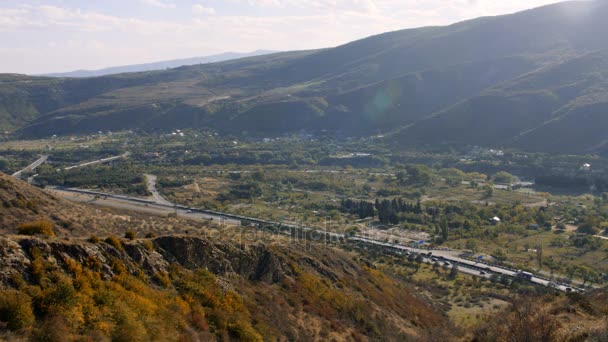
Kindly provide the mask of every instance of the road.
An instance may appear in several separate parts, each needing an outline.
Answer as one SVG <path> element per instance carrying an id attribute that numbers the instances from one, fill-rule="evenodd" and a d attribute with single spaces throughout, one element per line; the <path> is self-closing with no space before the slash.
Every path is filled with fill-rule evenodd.
<path id="1" fill-rule="evenodd" d="M 223 216 L 210 214 L 183 208 L 177 208 L 173 205 L 166 205 L 158 204 L 151 200 L 142 199 L 128 196 L 109 194 L 90 190 L 63 188 L 59 188 L 47 187 L 46 190 L 57 196 L 76 202 L 84 202 L 106 207 L 129 210 L 155 215 L 164 216 L 168 214 L 174 213 L 183 218 L 208 221 L 210 220 L 221 224 L 234 225 L 240 225 L 242 221 L 227 218 Z"/>
<path id="2" fill-rule="evenodd" d="M 145 175 L 147 182 L 147 186 L 148 190 L 152 195 L 156 203 L 164 205 L 173 206 L 175 205 L 171 202 L 165 199 L 158 191 L 156 187 L 157 177 L 158 176 L 147 174 Z"/>
<path id="3" fill-rule="evenodd" d="M 594 237 L 606 240 L 608 240 L 608 237 L 600 235 L 594 235 Z"/>
<path id="4" fill-rule="evenodd" d="M 476 262 L 459 257 L 461 251 L 417 248 L 372 239 L 362 236 L 348 236 L 344 234 L 324 231 L 320 229 L 281 222 L 276 222 L 238 215 L 188 207 L 172 203 L 166 200 L 159 195 L 163 202 L 155 198 L 152 200 L 129 196 L 111 194 L 96 191 L 70 188 L 50 188 L 47 190 L 65 198 L 89 202 L 95 198 L 95 204 L 150 213 L 160 214 L 175 213 L 181 217 L 198 220 L 214 220 L 221 223 L 240 225 L 243 221 L 252 223 L 261 226 L 267 225 L 280 226 L 308 233 L 322 240 L 329 238 L 341 241 L 357 242 L 383 248 L 401 253 L 413 253 L 425 255 L 425 262 L 435 262 L 430 258 L 440 258 L 436 262 L 456 264 L 460 272 L 489 278 L 494 274 L 517 278 L 517 271 L 503 267 Z M 534 284 L 553 287 L 561 291 L 581 290 L 569 285 L 555 283 L 534 275 L 529 281 Z M 430 251 L 432 256 L 427 255 Z M 482 275 L 482 271 L 486 273 Z"/>
<path id="5" fill-rule="evenodd" d="M 84 163 L 64 168 L 64 170 L 70 170 L 72 169 L 84 167 L 97 164 L 101 164 L 106 163 L 123 158 L 129 157 L 130 153 L 131 152 L 125 152 L 124 154 L 117 156 L 110 157 L 96 160 L 94 161 Z"/>
<path id="6" fill-rule="evenodd" d="M 47 161 L 49 156 L 47 155 L 43 155 L 37 160 L 25 168 L 14 173 L 12 176 L 17 178 L 21 178 L 22 174 L 25 172 L 31 172 L 35 170 L 38 167 Z"/>

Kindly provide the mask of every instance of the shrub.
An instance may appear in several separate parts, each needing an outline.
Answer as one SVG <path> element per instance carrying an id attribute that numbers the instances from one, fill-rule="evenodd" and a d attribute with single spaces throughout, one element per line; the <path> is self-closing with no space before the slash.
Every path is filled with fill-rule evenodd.
<path id="1" fill-rule="evenodd" d="M 143 247 L 148 251 L 150 252 L 153 251 L 154 247 L 153 243 L 151 241 L 145 240 L 142 243 Z"/>
<path id="2" fill-rule="evenodd" d="M 124 236 L 126 239 L 133 240 L 136 238 L 136 232 L 132 230 L 128 230 L 125 232 L 125 236 Z"/>
<path id="3" fill-rule="evenodd" d="M 12 290 L 7 290 L 5 291 L 0 291 L 0 321 L 5 322 L 9 330 L 19 330 L 28 327 L 34 322 L 35 318 L 32 310 L 31 299 L 27 294 Z"/>
<path id="4" fill-rule="evenodd" d="M 53 223 L 45 220 L 40 220 L 31 222 L 18 225 L 18 233 L 24 235 L 37 235 L 39 234 L 49 236 L 55 236 L 55 233 L 53 229 Z"/>
<path id="5" fill-rule="evenodd" d="M 123 251 L 124 249 L 123 245 L 119 238 L 118 238 L 115 236 L 111 236 L 107 238 L 106 237 L 105 242 L 108 244 L 112 246 L 118 250 Z"/>
<path id="6" fill-rule="evenodd" d="M 90 255 L 86 257 L 85 263 L 86 267 L 94 271 L 95 271 L 99 272 L 103 267 L 101 260 L 100 260 L 94 256 Z"/>
<path id="7" fill-rule="evenodd" d="M 89 239 L 88 241 L 91 243 L 97 243 L 101 240 L 95 235 L 92 235 Z"/>

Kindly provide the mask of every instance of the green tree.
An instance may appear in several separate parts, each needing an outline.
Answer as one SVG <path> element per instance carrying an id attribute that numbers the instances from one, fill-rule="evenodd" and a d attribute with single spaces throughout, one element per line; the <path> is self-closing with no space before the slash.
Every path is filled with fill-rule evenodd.
<path id="1" fill-rule="evenodd" d="M 440 221 L 440 224 L 441 234 L 444 241 L 447 241 L 449 235 L 449 231 L 447 219 L 444 217 L 442 217 Z"/>
<path id="2" fill-rule="evenodd" d="M 594 235 L 598 233 L 598 228 L 600 225 L 599 219 L 595 216 L 589 215 L 584 220 L 577 228 L 577 232 L 583 234 Z"/>
<path id="3" fill-rule="evenodd" d="M 407 182 L 408 184 L 424 186 L 432 184 L 432 172 L 430 168 L 424 165 L 406 165 L 406 170 L 408 177 Z"/>
<path id="4" fill-rule="evenodd" d="M 466 242 L 466 243 L 465 247 L 470 250 L 474 252 L 476 252 L 477 248 L 477 244 L 475 240 L 473 239 L 468 239 Z"/>
<path id="5" fill-rule="evenodd" d="M 543 249 L 542 245 L 539 244 L 535 246 L 536 252 L 536 256 L 538 264 L 539 269 L 540 268 L 542 267 L 543 259 Z"/>
<path id="6" fill-rule="evenodd" d="M 492 256 L 498 261 L 502 263 L 503 262 L 507 260 L 507 256 L 504 250 L 500 248 L 496 249 Z"/>
<path id="7" fill-rule="evenodd" d="M 458 266 L 455 264 L 453 264 L 450 271 L 449 278 L 451 279 L 455 279 L 458 273 Z"/>
<path id="8" fill-rule="evenodd" d="M 8 168 L 9 167 L 9 163 L 7 159 L 1 156 L 0 157 L 0 171 L 6 171 Z"/>
<path id="9" fill-rule="evenodd" d="M 507 184 L 511 184 L 518 179 L 509 173 L 504 171 L 500 171 L 495 174 L 492 178 L 492 180 L 496 183 Z"/>
<path id="10" fill-rule="evenodd" d="M 491 184 L 487 184 L 484 188 L 484 196 L 485 198 L 489 198 L 493 197 L 494 190 L 492 185 Z"/>

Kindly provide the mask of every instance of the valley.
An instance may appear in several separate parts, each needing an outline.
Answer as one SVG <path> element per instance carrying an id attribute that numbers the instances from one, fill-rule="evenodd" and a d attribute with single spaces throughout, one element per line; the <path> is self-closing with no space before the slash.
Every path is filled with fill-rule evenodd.
<path id="1" fill-rule="evenodd" d="M 608 340 L 608 107 L 608 4 L 604 1 L 539 1 L 537 9 L 524 2 L 466 1 L 437 2 L 345 1 L 245 1 L 241 2 L 135 1 L 113 6 L 103 2 L 25 1 L 0 5 L 0 34 L 8 47 L 2 49 L 9 71 L 53 68 L 78 71 L 49 75 L 0 74 L 0 341 L 225 341 L 595 342 Z M 208 58 L 178 58 L 183 51 Z M 40 56 L 33 65 L 28 51 Z M 211 54 L 246 50 L 255 52 Z"/>

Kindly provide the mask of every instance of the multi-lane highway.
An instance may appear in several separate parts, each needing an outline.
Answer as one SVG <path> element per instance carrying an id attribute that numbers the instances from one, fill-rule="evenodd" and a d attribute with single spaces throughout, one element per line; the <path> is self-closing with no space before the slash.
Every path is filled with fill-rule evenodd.
<path id="1" fill-rule="evenodd" d="M 123 158 L 129 157 L 130 153 L 131 152 L 125 152 L 124 154 L 116 156 L 105 158 L 100 159 L 84 163 L 71 166 L 65 168 L 64 170 L 69 170 L 93 165 L 106 163 Z"/>
<path id="2" fill-rule="evenodd" d="M 43 155 L 37 160 L 23 169 L 16 172 L 12 175 L 13 177 L 20 178 L 24 172 L 32 172 L 38 167 L 47 161 L 49 156 L 47 155 Z"/>
<path id="3" fill-rule="evenodd" d="M 378 247 L 390 252 L 397 252 L 401 254 L 419 254 L 423 256 L 423 261 L 431 263 L 436 262 L 458 266 L 458 271 L 469 274 L 488 278 L 495 274 L 514 278 L 518 278 L 518 271 L 495 265 L 490 265 L 465 259 L 459 256 L 461 252 L 447 249 L 431 249 L 417 248 L 376 240 L 363 236 L 349 236 L 341 233 L 329 232 L 319 228 L 309 227 L 288 223 L 271 221 L 227 213 L 188 207 L 172 203 L 164 198 L 159 194 L 152 199 L 145 199 L 136 197 L 106 193 L 96 191 L 70 188 L 49 188 L 48 190 L 62 197 L 78 201 L 89 201 L 94 200 L 99 205 L 131 210 L 155 214 L 161 214 L 174 213 L 181 217 L 198 220 L 213 220 L 217 222 L 235 225 L 240 225 L 242 221 L 261 226 L 279 226 L 289 230 L 302 232 L 316 237 L 320 240 L 329 239 Z M 558 290 L 567 291 L 580 290 L 570 285 L 557 283 L 534 275 L 529 281 L 535 284 L 552 287 Z M 148 177 L 148 185 L 152 177 Z"/>

